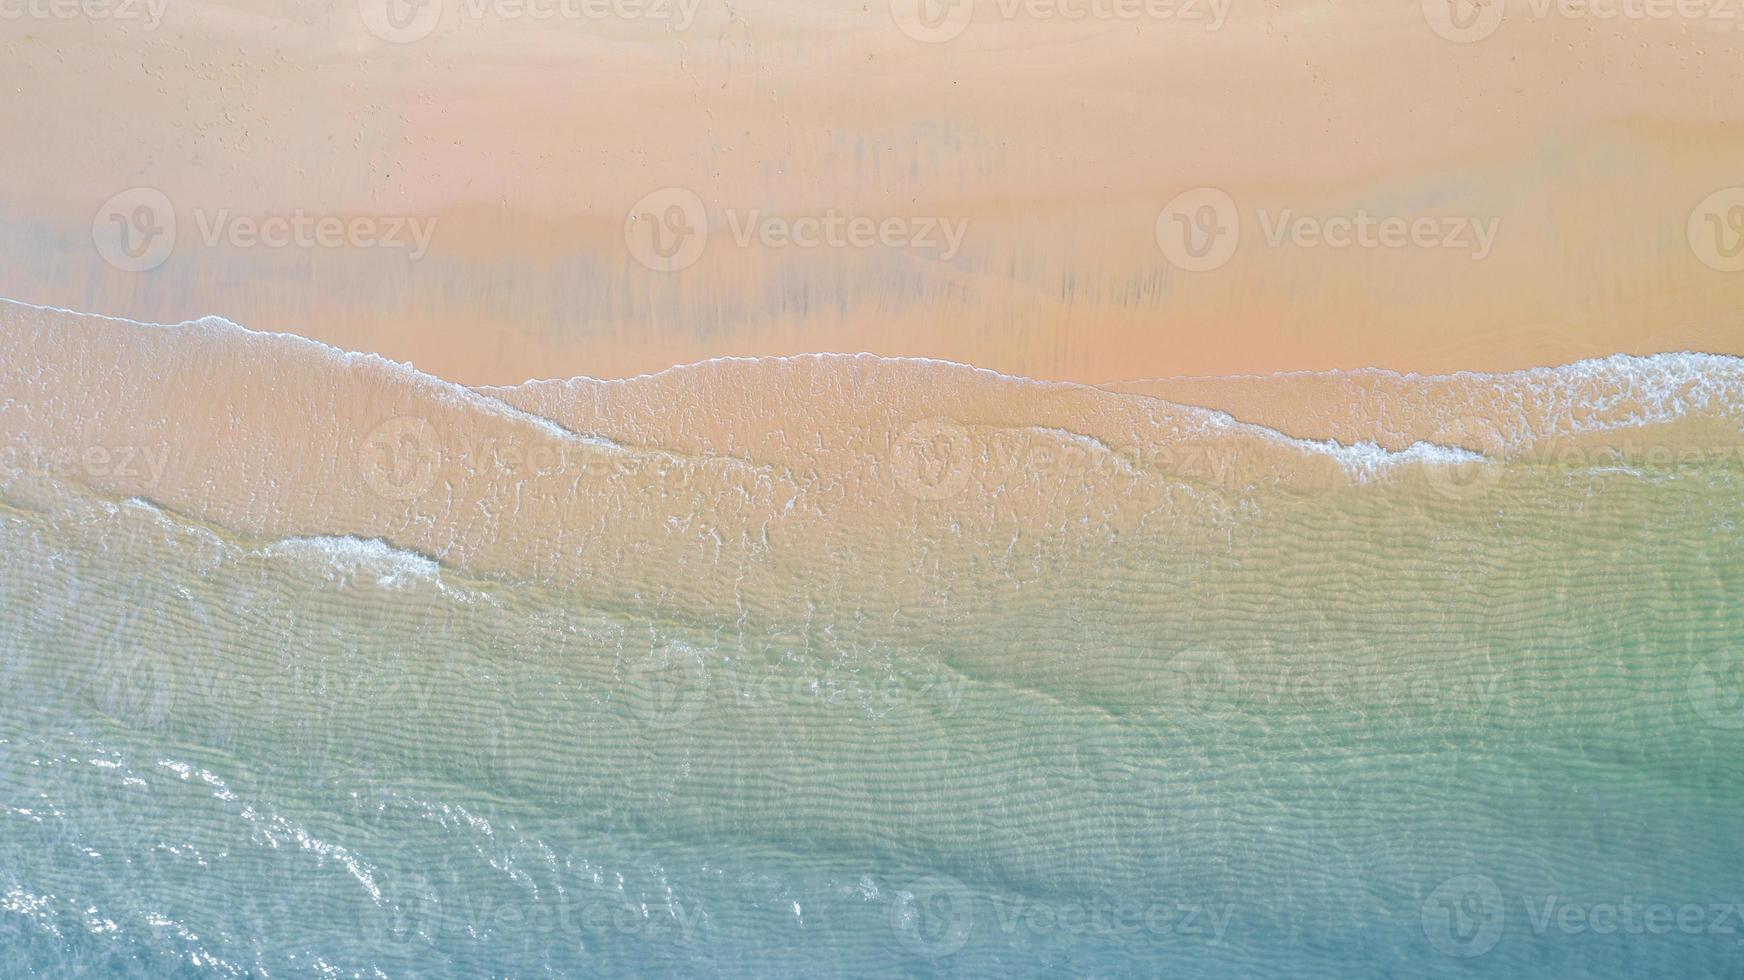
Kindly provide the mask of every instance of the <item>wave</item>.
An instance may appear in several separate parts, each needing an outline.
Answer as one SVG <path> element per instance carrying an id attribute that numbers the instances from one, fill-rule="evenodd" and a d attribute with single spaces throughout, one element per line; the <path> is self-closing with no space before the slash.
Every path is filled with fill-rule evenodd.
<path id="1" fill-rule="evenodd" d="M 1623 433 L 1665 443 L 1738 444 L 1744 401 L 1744 360 L 1714 355 L 1622 356 L 1502 375 L 1409 376 L 1376 371 L 1135 383 L 1143 392 L 1021 378 L 950 362 L 866 354 L 717 359 L 615 382 L 581 378 L 473 390 L 376 355 L 350 353 L 290 334 L 255 332 L 217 317 L 166 327 L 0 300 L 0 492 L 28 470 L 81 484 L 115 499 L 142 498 L 190 519 L 281 544 L 280 554 L 313 553 L 340 570 L 408 582 L 445 567 L 558 582 L 637 602 L 675 593 L 728 610 L 806 592 L 820 557 L 884 540 L 909 542 L 862 565 L 866 589 L 913 596 L 905 570 L 929 541 L 956 540 L 963 555 L 1007 554 L 1024 535 L 1095 542 L 1121 536 L 1143 547 L 1227 533 L 1266 498 L 1372 486 L 1445 488 L 1476 463 L 1509 463 L 1555 439 Z"/>
<path id="2" fill-rule="evenodd" d="M 1539 453 L 1558 440 L 1646 429 L 1691 420 L 1731 423 L 1733 433 L 1744 419 L 1744 358 L 1712 353 L 1674 352 L 1642 356 L 1619 354 L 1562 365 L 1499 373 L 1465 372 L 1431 375 L 1372 369 L 1231 376 L 1159 378 L 1108 385 L 1109 390 L 1168 398 L 1189 399 L 1303 436 L 1362 437 L 1390 447 L 1418 440 L 1454 445 L 1506 459 Z M 1316 407 L 1310 414 L 1291 408 L 1302 403 Z"/>
<path id="3" fill-rule="evenodd" d="M 330 575 L 351 578 L 368 575 L 382 588 L 399 588 L 419 581 L 436 582 L 440 580 L 440 563 L 429 557 L 407 549 L 395 547 L 380 539 L 365 539 L 353 536 L 318 536 L 285 539 L 267 546 L 261 553 L 270 558 L 282 557 L 314 562 Z"/>
<path id="4" fill-rule="evenodd" d="M 1407 381 L 1379 375 L 1203 382 L 1167 395 L 1030 381 L 951 364 L 848 355 L 712 362 L 616 383 L 577 379 L 474 392 L 391 362 L 207 320 L 176 330 L 3 304 L 0 311 L 0 607 L 12 710 L 0 724 L 0 775 L 30 807 L 0 854 L 20 874 L 1 902 L 62 963 L 98 915 L 143 957 L 367 974 L 683 972 L 702 961 L 867 974 L 929 947 L 910 912 L 964 903 L 977 924 L 952 963 L 995 976 L 1105 956 L 1114 973 L 1223 973 L 1302 952 L 1303 910 L 1327 923 L 1314 976 L 1422 948 L 1426 895 L 1481 873 L 1502 893 L 1607 900 L 1652 888 L 1691 901 L 1729 894 L 1741 817 L 1716 787 L 1736 772 L 1738 714 L 1718 678 L 1739 633 L 1738 469 L 1700 467 L 1671 487 L 1612 464 L 1557 467 L 1433 437 L 1448 406 L 1494 425 L 1520 410 L 1535 433 L 1647 433 L 1660 442 L 1737 436 L 1728 361 L 1647 370 L 1656 382 Z M 1163 930 L 1130 937 L 1000 931 L 1015 902 L 1237 910 L 1227 946 Z M 1636 972 L 1701 975 L 1725 954 L 1692 941 Z M 553 906 L 635 926 L 605 935 L 554 932 Z M 1490 962 L 1542 964 L 1517 923 Z M 702 931 L 669 942 L 679 912 Z"/>
<path id="5" fill-rule="evenodd" d="M 564 429 L 550 419 L 526 413 L 465 386 L 419 371 L 411 363 L 395 361 L 376 353 L 350 351 L 290 332 L 254 330 L 217 315 L 171 324 L 161 324 L 24 303 L 0 297 L 0 320 L 10 320 L 4 311 L 13 310 L 67 317 L 96 324 L 146 331 L 158 331 L 192 335 L 197 342 L 266 348 L 281 346 L 326 362 L 337 370 L 362 369 L 388 372 L 420 388 L 427 396 L 478 411 L 537 426 L 556 437 L 579 439 L 594 447 L 610 450 L 622 448 L 604 439 Z"/>
<path id="6" fill-rule="evenodd" d="M 1102 393 L 1138 397 L 1211 428 L 1224 427 L 1265 438 L 1303 453 L 1323 453 L 1340 461 L 1351 473 L 1372 474 L 1400 464 L 1468 463 L 1481 454 L 1508 457 L 1551 437 L 1661 425 L 1697 414 L 1744 420 L 1744 357 L 1683 351 L 1645 356 L 1618 354 L 1563 365 L 1506 372 L 1409 373 L 1377 368 L 1214 376 L 1174 376 L 1094 385 L 1017 376 L 944 359 L 827 353 L 758 357 L 722 356 L 627 378 L 534 379 L 516 385 L 470 388 L 418 371 L 414 366 L 370 353 L 348 351 L 292 333 L 256 331 L 215 315 L 167 326 L 0 299 L 0 309 L 32 310 L 141 329 L 265 339 L 303 348 L 339 368 L 365 365 L 394 372 L 431 395 L 471 409 L 540 427 L 552 435 L 609 451 L 678 449 L 686 440 L 670 431 L 657 441 L 638 444 L 602 435 L 593 428 L 650 429 L 658 419 L 647 418 L 649 402 L 678 391 L 708 399 L 711 391 L 743 395 L 745 387 L 774 389 L 798 380 L 794 395 L 841 387 L 818 375 L 862 376 L 871 371 L 893 372 L 926 393 L 945 387 L 1084 397 Z M 1280 389 L 1316 385 L 1323 396 L 1287 414 L 1252 403 L 1252 387 Z M 1037 423 L 1060 437 L 1109 447 L 1098 434 Z M 1439 438 L 1400 439 L 1401 430 L 1417 430 L 1440 416 Z M 730 445 L 698 446 L 705 454 L 733 456 Z M 1337 435 L 1313 435 L 1317 418 L 1323 427 L 1338 419 Z M 710 426 L 688 426 L 696 437 L 712 433 Z M 1484 429 L 1490 439 L 1473 438 L 1472 429 Z M 602 414 L 607 406 L 621 410 L 615 418 Z M 1470 425 L 1477 414 L 1490 425 Z"/>
<path id="7" fill-rule="evenodd" d="M 1019 377 L 949 361 L 856 354 L 815 354 L 764 358 L 722 357 L 618 381 L 581 377 L 479 389 L 516 406 L 578 426 L 607 427 L 627 441 L 682 442 L 689 433 L 692 450 L 726 452 L 743 443 L 741 433 L 703 443 L 715 431 L 706 425 L 663 423 L 662 403 L 727 391 L 740 412 L 765 408 L 770 419 L 791 411 L 791 395 L 771 406 L 759 404 L 759 393 L 832 391 L 840 386 L 819 375 L 865 376 L 892 371 L 933 399 L 939 390 L 996 389 L 1039 412 L 1051 401 L 1091 398 L 1112 416 L 1147 403 L 1209 430 L 1219 427 L 1263 438 L 1300 453 L 1328 455 L 1354 474 L 1370 476 L 1398 466 L 1467 464 L 1482 456 L 1505 460 L 1537 452 L 1559 438 L 1660 426 L 1692 417 L 1744 421 L 1744 359 L 1725 355 L 1682 352 L 1642 356 L 1621 355 L 1506 373 L 1407 374 L 1380 369 L 1152 379 L 1095 386 Z M 1051 426 L 1069 437 L 1104 442 L 1102 434 Z M 879 388 L 881 404 L 895 407 L 903 394 Z M 1134 430 L 1129 438 L 1141 442 L 1146 433 Z M 1008 418 L 1000 422 L 1015 427 L 1025 423 Z"/>

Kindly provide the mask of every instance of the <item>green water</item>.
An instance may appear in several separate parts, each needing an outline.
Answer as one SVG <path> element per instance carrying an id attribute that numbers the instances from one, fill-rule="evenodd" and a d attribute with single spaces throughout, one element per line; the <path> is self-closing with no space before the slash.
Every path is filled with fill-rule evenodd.
<path id="1" fill-rule="evenodd" d="M 809 603 L 725 614 L 669 594 L 630 600 L 433 566 L 378 545 L 252 541 L 153 509 L 63 489 L 15 498 L 1 513 L 0 940 L 15 975 L 607 976 L 611 975 L 1730 976 L 1744 968 L 1744 782 L 1744 545 L 1738 528 L 1744 475 L 1728 458 L 1674 473 L 1522 464 L 1455 494 L 1413 478 L 1301 492 L 1276 489 L 1229 501 L 1218 533 L 1042 534 L 1014 564 L 971 534 L 920 580 L 952 598 L 932 608 L 902 607 L 820 577 Z"/>

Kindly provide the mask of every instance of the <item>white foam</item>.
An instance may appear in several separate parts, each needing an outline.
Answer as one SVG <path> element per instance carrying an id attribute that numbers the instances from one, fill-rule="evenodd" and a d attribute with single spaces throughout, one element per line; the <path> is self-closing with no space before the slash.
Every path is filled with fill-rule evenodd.
<path id="1" fill-rule="evenodd" d="M 1744 419 L 1744 357 L 1693 352 L 1676 352 L 1642 356 L 1619 354 L 1557 366 L 1498 373 L 1470 372 L 1430 375 L 1369 368 L 1335 371 L 1302 371 L 1263 375 L 1182 376 L 1152 380 L 1232 380 L 1274 378 L 1384 378 L 1416 385 L 1459 385 L 1468 397 L 1482 393 L 1484 405 L 1466 405 L 1473 415 L 1535 419 L 1502 433 L 1494 451 L 1502 460 L 1544 438 L 1668 423 L 1697 412 Z M 1395 452 L 1372 442 L 1303 439 L 1265 425 L 1244 421 L 1217 410 L 1099 386 L 1010 375 L 954 361 L 921 357 L 888 357 L 871 353 L 818 353 L 761 357 L 721 356 L 622 379 L 603 380 L 587 377 L 527 381 L 518 386 L 472 389 L 374 354 L 351 352 L 290 333 L 255 331 L 217 316 L 165 326 L 0 299 L 6 305 L 155 329 L 201 329 L 306 346 L 339 365 L 365 364 L 397 373 L 431 395 L 460 406 L 533 427 L 557 439 L 616 453 L 667 452 L 629 447 L 602 436 L 578 432 L 502 401 L 492 393 L 565 384 L 632 385 L 684 372 L 701 372 L 718 365 L 872 364 L 942 369 L 958 379 L 1005 383 L 1048 390 L 1095 394 L 1097 398 L 1164 406 L 1209 429 L 1240 431 L 1304 453 L 1328 456 L 1358 478 L 1368 478 L 1407 465 L 1454 465 L 1492 458 L 1457 446 L 1421 441 Z M 1055 433 L 1114 452 L 1101 439 L 1056 428 Z M 395 582 L 424 566 L 408 564 L 384 578 Z M 355 554 L 356 545 L 333 545 L 334 554 Z"/>
<path id="2" fill-rule="evenodd" d="M 436 560 L 416 552 L 395 547 L 378 538 L 367 539 L 354 536 L 314 536 L 283 539 L 267 546 L 258 553 L 269 558 L 288 557 L 311 562 L 322 568 L 329 580 L 349 579 L 364 576 L 373 576 L 377 586 L 387 589 L 407 588 L 421 582 L 441 584 L 441 565 Z"/>
<path id="3" fill-rule="evenodd" d="M 1496 425 L 1494 450 L 1504 459 L 1548 438 L 1615 431 L 1670 423 L 1696 415 L 1744 421 L 1744 357 L 1685 351 L 1642 356 L 1618 354 L 1561 365 L 1506 372 L 1403 373 L 1374 367 L 1352 370 L 1283 372 L 1271 375 L 1187 376 L 1147 379 L 1158 382 L 1260 381 L 1295 378 L 1330 380 L 1378 379 L 1425 389 L 1448 388 L 1447 394 L 1437 396 L 1437 407 L 1452 413 L 1484 418 L 1495 424 L 1512 417 L 1517 423 L 1510 429 Z"/>
<path id="4" fill-rule="evenodd" d="M 1307 446 L 1317 448 L 1338 460 L 1350 474 L 1360 480 L 1366 480 L 1385 475 L 1401 467 L 1413 465 L 1453 465 L 1484 461 L 1488 457 L 1459 447 L 1452 447 L 1421 441 L 1399 451 L 1389 450 L 1371 441 L 1363 441 L 1347 445 L 1330 440 L 1320 441 L 1296 440 Z"/>
<path id="5" fill-rule="evenodd" d="M 255 330 L 216 315 L 174 324 L 160 324 L 31 304 L 0 297 L 0 306 L 10 306 L 131 326 L 151 330 L 200 330 L 232 334 L 250 340 L 292 344 L 313 351 L 333 364 L 345 366 L 366 365 L 399 375 L 430 394 L 450 404 L 484 412 L 501 418 L 535 427 L 556 438 L 610 451 L 629 451 L 624 447 L 602 436 L 571 431 L 551 420 L 522 410 L 466 386 L 422 372 L 410 363 L 395 361 L 374 353 L 349 351 L 293 333 Z"/>

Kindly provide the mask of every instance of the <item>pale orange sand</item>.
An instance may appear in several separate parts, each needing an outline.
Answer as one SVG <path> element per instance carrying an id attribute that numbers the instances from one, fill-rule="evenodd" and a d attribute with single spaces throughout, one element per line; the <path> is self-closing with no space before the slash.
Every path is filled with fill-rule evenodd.
<path id="1" fill-rule="evenodd" d="M 888 3 L 702 5 L 684 31 L 645 21 L 510 22 L 450 4 L 428 38 L 396 45 L 369 33 L 356 2 L 338 0 L 289 16 L 258 4 L 175 0 L 158 23 L 41 19 L 0 21 L 0 125 L 17 137 L 0 143 L 0 296 L 160 322 L 212 314 L 403 360 L 463 384 L 512 384 L 531 377 L 623 376 L 716 356 L 838 351 L 937 357 L 1028 376 L 1102 383 L 1151 376 L 1379 366 L 1404 370 L 1509 369 L 1622 352 L 1744 351 L 1744 274 L 1727 271 L 1732 200 L 1711 195 L 1743 182 L 1744 34 L 1723 17 L 1595 20 L 1510 3 L 1493 37 L 1457 44 L 1431 29 L 1432 5 L 1233 4 L 1216 30 L 1207 21 L 1004 18 L 992 2 L 953 40 L 923 44 L 902 31 Z M 1206 185 L 1228 193 L 1241 228 L 1239 246 L 1221 267 L 1192 272 L 1173 264 L 1158 241 L 1158 214 L 1180 193 Z M 638 200 L 669 186 L 693 190 L 709 223 L 702 254 L 682 271 L 653 271 L 637 261 L 625 225 Z M 148 272 L 112 268 L 92 244 L 113 196 L 140 186 L 162 192 L 178 224 L 174 252 Z M 259 246 L 236 223 L 295 216 L 422 222 L 420 248 Z M 1337 248 L 1273 230 L 1303 217 L 1437 221 L 1453 244 Z M 898 220 L 902 243 L 795 248 L 758 233 L 767 218 Z"/>

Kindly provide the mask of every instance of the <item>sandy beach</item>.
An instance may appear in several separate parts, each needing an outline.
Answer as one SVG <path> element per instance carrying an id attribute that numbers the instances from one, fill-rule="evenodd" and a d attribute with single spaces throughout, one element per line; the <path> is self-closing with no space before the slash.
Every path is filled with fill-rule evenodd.
<path id="1" fill-rule="evenodd" d="M 1737 977 L 1744 860 L 1744 39 L 1736 0 L 863 0 L 0 0 L 0 419 L 0 973 L 36 977 L 1057 977 Z"/>
<path id="2" fill-rule="evenodd" d="M 1379 366 L 1403 371 L 1506 370 L 1624 352 L 1741 351 L 1744 279 L 1730 270 L 1738 202 L 1718 193 L 1738 183 L 1742 35 L 1719 7 L 1696 16 L 1598 16 L 1604 11 L 1516 3 L 1460 32 L 1430 2 L 1333 11 L 1302 3 L 1164 8 L 981 3 L 969 21 L 928 28 L 903 4 L 636 8 L 436 4 L 437 18 L 398 31 L 355 2 L 320 3 L 290 17 L 252 4 L 179 0 L 108 19 L 27 16 L 0 21 L 2 121 L 26 137 L 0 147 L 0 296 L 161 323 L 212 315 L 384 355 L 463 384 L 513 384 L 532 377 L 621 377 L 718 356 L 840 351 L 944 358 L 1026 376 L 1100 383 L 1160 376 Z M 1229 245 L 1210 268 L 1181 254 L 1185 237 L 1215 232 Z M 656 234 L 687 244 L 678 266 L 660 255 Z M 122 233 L 143 255 L 112 262 Z"/>

